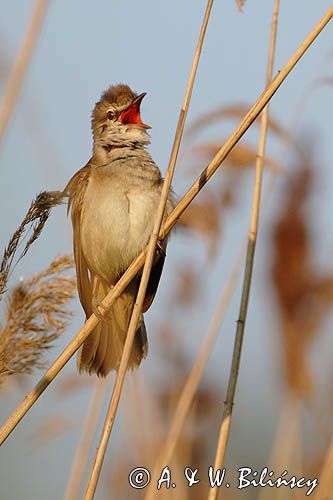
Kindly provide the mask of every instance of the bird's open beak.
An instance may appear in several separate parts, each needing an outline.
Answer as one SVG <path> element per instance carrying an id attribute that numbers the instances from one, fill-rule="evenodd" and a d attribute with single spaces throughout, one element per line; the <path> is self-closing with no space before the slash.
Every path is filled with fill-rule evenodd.
<path id="1" fill-rule="evenodd" d="M 134 99 L 134 100 L 128 108 L 122 112 L 119 119 L 121 123 L 126 124 L 134 124 L 138 125 L 143 128 L 148 129 L 152 128 L 150 126 L 143 123 L 141 119 L 140 112 L 140 106 L 142 101 L 146 94 L 147 93 L 142 93 Z"/>

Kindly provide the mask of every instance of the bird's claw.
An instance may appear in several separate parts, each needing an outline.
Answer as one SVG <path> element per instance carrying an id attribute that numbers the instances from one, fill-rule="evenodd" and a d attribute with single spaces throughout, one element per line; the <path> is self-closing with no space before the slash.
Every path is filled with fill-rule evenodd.
<path id="1" fill-rule="evenodd" d="M 96 301 L 96 299 L 93 299 L 92 304 L 92 308 L 93 312 L 97 318 L 101 321 L 108 317 L 110 317 L 110 311 L 109 309 L 105 307 L 105 305 L 101 302 Z"/>
<path id="2" fill-rule="evenodd" d="M 156 246 L 156 250 L 158 255 L 162 257 L 165 257 L 166 255 L 165 249 L 164 249 L 160 240 L 158 240 Z"/>

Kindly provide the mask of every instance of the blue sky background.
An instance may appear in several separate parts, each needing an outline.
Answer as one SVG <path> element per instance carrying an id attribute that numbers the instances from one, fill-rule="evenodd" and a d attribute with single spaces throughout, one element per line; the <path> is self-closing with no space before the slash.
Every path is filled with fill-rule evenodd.
<path id="1" fill-rule="evenodd" d="M 125 82 L 139 92 L 148 92 L 142 107 L 143 120 L 152 126 L 151 154 L 164 173 L 166 167 L 206 2 L 194 2 L 189 0 L 161 2 L 150 0 L 144 2 L 105 0 L 95 2 L 55 0 L 50 3 L 38 44 L 0 149 L 1 185 L 0 211 L 3 215 L 0 233 L 0 249 L 5 246 L 10 235 L 19 224 L 35 194 L 44 189 L 61 189 L 74 172 L 86 163 L 91 153 L 90 112 L 101 93 L 110 83 Z M 248 0 L 241 15 L 232 0 L 215 2 L 207 33 L 188 118 L 188 124 L 205 111 L 232 103 L 253 103 L 263 89 L 266 71 L 267 49 L 274 1 Z M 256 261 L 256 267 L 233 426 L 235 463 L 246 455 L 242 441 L 250 451 L 260 437 L 270 436 L 277 418 L 281 380 L 275 350 L 273 311 L 268 301 L 269 294 L 264 283 L 264 274 L 269 264 L 266 260 L 265 241 L 269 236 L 271 204 L 264 209 Z M 331 214 L 333 144 L 332 139 L 332 88 L 327 86 L 313 92 L 295 121 L 294 113 L 309 85 L 319 76 L 332 76 L 333 47 L 331 25 L 322 33 L 274 97 L 271 106 L 272 114 L 287 128 L 293 123 L 299 136 L 310 131 L 316 134 L 321 176 L 312 214 L 321 243 L 316 255 L 319 265 L 330 267 L 333 243 Z M 40 447 L 34 444 L 34 428 L 46 416 L 66 413 L 70 417 L 83 414 L 89 399 L 89 391 L 83 391 L 64 401 L 56 396 L 58 379 L 21 424 L 0 452 L 0 500 L 28 498 L 57 500 L 62 497 L 73 453 L 80 429 L 78 425 L 70 433 L 55 439 L 52 446 Z M 214 307 L 222 283 L 226 280 L 234 258 L 248 227 L 253 185 L 249 181 L 233 222 L 225 228 L 223 248 L 216 262 L 215 271 L 210 279 L 205 311 L 192 311 L 181 342 L 190 347 L 193 357 Z M 325 0 L 307 1 L 281 2 L 275 70 L 281 69 L 331 4 Z M 14 284 L 21 274 L 28 275 L 47 266 L 56 255 L 71 251 L 71 227 L 64 206 L 56 211 L 43 234 L 12 278 Z M 2 0 L 0 27 L 1 50 L 0 54 L 1 88 L 20 45 L 34 3 L 27 0 Z M 209 370 L 214 375 L 221 372 L 221 381 L 228 372 L 235 322 L 239 305 L 239 289 L 227 314 L 220 342 L 211 359 Z M 175 235 L 170 243 L 163 284 L 167 287 L 172 280 L 173 263 L 190 253 L 196 239 Z M 3 421 L 34 382 L 35 376 L 25 379 L 23 387 L 13 383 L 1 395 L 0 416 Z M 82 323 L 83 315 L 78 303 L 75 307 L 76 316 L 68 333 L 47 356 L 51 363 Z M 328 342 L 329 328 L 326 324 L 321 347 L 317 349 L 313 366 L 331 363 L 332 349 Z M 174 181 L 174 189 L 179 197 L 194 180 L 180 166 Z M 203 137 L 218 140 L 232 130 L 232 125 L 214 125 Z M 153 325 L 163 304 L 163 288 L 147 318 L 148 328 Z M 142 368 L 145 375 L 156 369 L 154 362 L 155 340 L 150 334 L 150 356 Z M 251 405 L 253 386 L 267 404 L 259 406 Z M 259 459 L 269 450 L 269 441 L 258 451 Z M 244 427 L 242 420 L 243 413 L 254 426 Z M 276 154 L 280 150 L 272 140 L 269 151 Z M 100 487 L 96 499 L 109 498 Z M 75 371 L 73 359 L 66 369 L 67 374 Z M 258 133 L 250 130 L 248 137 L 255 142 Z M 256 419 L 266 424 L 257 426 Z"/>

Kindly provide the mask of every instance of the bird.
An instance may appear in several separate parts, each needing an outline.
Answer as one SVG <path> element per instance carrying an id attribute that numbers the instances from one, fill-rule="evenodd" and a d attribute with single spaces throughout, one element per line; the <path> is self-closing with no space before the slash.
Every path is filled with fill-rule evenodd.
<path id="1" fill-rule="evenodd" d="M 91 124 L 93 140 L 92 156 L 86 165 L 75 173 L 64 189 L 64 195 L 68 197 L 68 211 L 71 215 L 73 230 L 73 246 L 79 298 L 87 319 L 94 312 L 101 320 L 79 349 L 77 360 L 78 371 L 105 377 L 113 370 L 118 370 L 129 323 L 140 281 L 140 272 L 115 301 L 106 315 L 100 313 L 101 302 L 134 260 L 148 244 L 153 228 L 163 184 L 161 172 L 153 160 L 147 148 L 150 142 L 149 126 L 142 122 L 140 108 L 145 93 L 137 94 L 126 84 L 116 84 L 104 91 L 92 112 Z M 154 299 L 164 264 L 167 242 L 167 237 L 159 242 L 148 285 L 141 316 L 135 336 L 128 365 L 129 370 L 136 369 L 147 355 L 148 345 L 143 313 L 147 311 Z M 171 212 L 175 204 L 173 193 L 170 189 L 164 215 L 164 221 Z"/>

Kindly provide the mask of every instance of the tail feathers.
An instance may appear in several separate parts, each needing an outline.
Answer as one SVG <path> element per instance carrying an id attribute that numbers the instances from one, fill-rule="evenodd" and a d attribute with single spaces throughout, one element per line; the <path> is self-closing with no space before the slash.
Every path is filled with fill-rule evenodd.
<path id="1" fill-rule="evenodd" d="M 115 301 L 106 317 L 96 327 L 89 336 L 80 349 L 78 356 L 78 368 L 80 372 L 85 371 L 105 377 L 110 371 L 118 369 L 125 342 L 127 332 L 136 294 L 136 288 L 134 284 L 130 284 L 127 288 Z M 135 336 L 128 365 L 128 369 L 133 369 L 139 366 L 142 359 L 146 357 L 147 353 L 147 336 L 144 321 L 142 316 Z M 108 291 L 108 287 L 101 283 L 94 298 L 97 304 L 103 300 Z"/>

